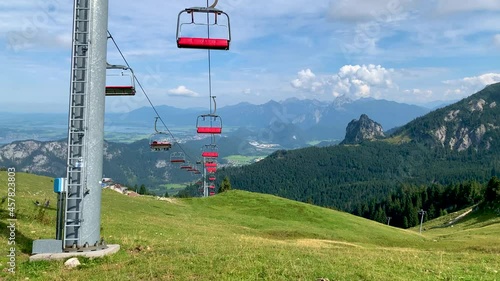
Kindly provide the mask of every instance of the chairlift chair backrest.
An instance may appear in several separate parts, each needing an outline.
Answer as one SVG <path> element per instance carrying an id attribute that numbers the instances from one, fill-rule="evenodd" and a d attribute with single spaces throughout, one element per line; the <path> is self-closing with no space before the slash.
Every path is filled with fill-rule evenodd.
<path id="1" fill-rule="evenodd" d="M 230 21 L 229 16 L 221 10 L 210 7 L 193 7 L 191 8 L 186 8 L 178 14 L 176 38 L 178 48 L 210 49 L 219 50 L 229 50 L 231 38 Z M 187 25 L 198 26 L 211 26 L 224 27 L 228 30 L 223 38 L 218 37 L 216 38 L 211 38 L 207 35 L 198 37 L 186 36 L 182 35 L 182 27 Z M 213 15 L 214 21 L 213 23 L 208 22 L 196 21 L 196 15 L 202 15 L 201 19 L 207 19 L 211 15 Z M 219 17 L 222 16 L 227 20 L 227 25 L 219 24 Z M 187 22 L 182 22 L 182 17 L 187 16 L 191 20 Z M 199 30 L 205 33 L 205 28 L 200 27 Z"/>
<path id="2" fill-rule="evenodd" d="M 209 114 L 204 114 L 206 115 L 202 115 L 198 116 L 196 124 L 198 134 L 221 134 L 222 132 L 222 120 L 219 115 Z"/>
<path id="3" fill-rule="evenodd" d="M 132 70 L 126 66 L 108 65 L 107 70 L 107 79 L 111 77 L 129 77 L 129 79 L 124 78 L 120 78 L 119 81 L 107 81 L 105 89 L 105 96 L 134 96 L 136 92 L 135 83 L 135 77 Z M 112 72 L 114 70 L 120 70 L 120 73 Z"/>
<path id="4" fill-rule="evenodd" d="M 150 147 L 152 151 L 165 151 L 169 150 L 172 146 L 171 142 L 169 141 L 168 134 L 161 132 L 155 132 L 157 133 L 153 133 L 150 137 Z"/>

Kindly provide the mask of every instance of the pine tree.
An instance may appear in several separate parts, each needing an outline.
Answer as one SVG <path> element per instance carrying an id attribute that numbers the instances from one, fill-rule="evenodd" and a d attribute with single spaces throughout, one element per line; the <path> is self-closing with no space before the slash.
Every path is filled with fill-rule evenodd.
<path id="1" fill-rule="evenodd" d="M 221 185 L 219 189 L 219 193 L 222 193 L 232 189 L 231 184 L 228 177 L 226 176 L 223 180 Z"/>
<path id="2" fill-rule="evenodd" d="M 484 196 L 484 200 L 487 202 L 495 202 L 500 201 L 500 181 L 497 177 L 493 177 L 488 183 L 485 192 Z"/>
<path id="3" fill-rule="evenodd" d="M 147 194 L 147 190 L 144 184 L 143 183 L 140 187 L 139 191 L 138 193 L 142 195 L 143 195 Z"/>
<path id="4" fill-rule="evenodd" d="M 169 194 L 167 190 L 164 195 L 164 197 L 167 197 L 165 198 L 169 197 Z"/>

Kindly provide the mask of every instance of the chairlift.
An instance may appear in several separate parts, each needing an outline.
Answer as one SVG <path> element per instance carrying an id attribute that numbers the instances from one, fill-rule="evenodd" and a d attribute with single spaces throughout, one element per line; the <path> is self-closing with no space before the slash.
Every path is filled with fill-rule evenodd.
<path id="1" fill-rule="evenodd" d="M 215 168 L 217 167 L 217 163 L 215 162 L 206 162 L 205 165 L 206 168 Z"/>
<path id="2" fill-rule="evenodd" d="M 169 139 L 169 134 L 157 130 L 157 122 L 159 118 L 160 117 L 155 117 L 155 122 L 154 126 L 155 132 L 150 136 L 150 140 L 149 144 L 150 144 L 151 151 L 168 151 L 172 146 L 172 145 Z"/>
<path id="3" fill-rule="evenodd" d="M 172 152 L 172 154 L 170 156 L 170 162 L 173 163 L 184 163 L 186 162 L 184 153 L 182 152 Z"/>
<path id="4" fill-rule="evenodd" d="M 222 132 L 222 120 L 219 115 L 209 114 L 206 114 L 198 116 L 196 124 L 198 134 L 221 134 Z"/>
<path id="5" fill-rule="evenodd" d="M 188 164 L 184 164 L 186 165 L 182 165 L 181 164 L 180 169 L 185 170 L 191 170 L 192 168 L 192 166 Z"/>
<path id="6" fill-rule="evenodd" d="M 205 158 L 215 159 L 219 157 L 219 154 L 217 150 L 217 146 L 215 144 L 211 144 L 209 145 L 205 145 L 202 152 L 202 157 Z"/>
<path id="7" fill-rule="evenodd" d="M 213 191 L 208 194 L 211 196 L 215 196 L 215 191 L 214 193 Z"/>
<path id="8" fill-rule="evenodd" d="M 178 14 L 176 38 L 178 48 L 206 49 L 223 50 L 229 50 L 231 38 L 230 21 L 229 16 L 221 10 L 215 8 L 216 3 L 209 7 L 196 7 L 186 8 Z M 210 38 L 209 32 L 202 36 L 198 34 L 205 34 L 207 27 L 214 29 L 213 32 L 220 30 L 225 34 L 215 34 L 216 37 Z M 184 35 L 183 32 L 188 28 L 197 33 L 195 36 Z M 223 17 L 222 22 L 220 22 L 220 17 Z"/>
<path id="9" fill-rule="evenodd" d="M 207 167 L 206 170 L 208 173 L 213 173 L 211 174 L 216 173 L 217 169 L 216 167 Z"/>
<path id="10" fill-rule="evenodd" d="M 211 96 L 211 97 L 213 101 L 213 111 L 208 114 L 205 114 L 198 116 L 196 123 L 197 131 L 197 133 L 202 134 L 212 134 L 212 138 L 215 134 L 221 134 L 222 132 L 222 120 L 220 116 L 216 115 L 217 106 L 216 101 L 216 96 Z"/>
<path id="11" fill-rule="evenodd" d="M 105 92 L 105 96 L 134 96 L 136 92 L 135 83 L 135 77 L 132 69 L 126 66 L 120 65 L 115 65 L 107 64 L 107 74 Z"/>
<path id="12" fill-rule="evenodd" d="M 211 176 L 208 177 L 208 180 L 213 182 L 214 181 L 216 180 L 216 177 L 211 175 Z"/>

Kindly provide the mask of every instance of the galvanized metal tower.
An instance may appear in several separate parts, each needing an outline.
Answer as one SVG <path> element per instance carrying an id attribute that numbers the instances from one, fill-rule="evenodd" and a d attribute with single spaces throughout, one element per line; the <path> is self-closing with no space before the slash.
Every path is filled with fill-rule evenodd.
<path id="1" fill-rule="evenodd" d="M 67 177 L 67 187 L 65 201 L 63 240 L 63 246 L 65 250 L 95 249 L 102 247 L 100 235 L 101 187 L 103 156 L 105 95 L 107 40 L 108 10 L 108 0 L 75 0 L 74 7 L 73 46 L 72 53 L 68 140 Z"/>
<path id="2" fill-rule="evenodd" d="M 101 196 L 102 188 L 100 183 L 103 173 L 104 118 L 105 104 L 108 10 L 108 0 L 74 0 L 73 33 L 69 111 L 67 168 L 65 180 L 56 181 L 60 186 L 58 210 L 58 222 L 56 228 L 56 240 L 39 240 L 33 242 L 33 253 L 81 252 L 98 250 L 106 248 L 100 236 Z M 61 245 L 60 250 L 57 245 Z"/>

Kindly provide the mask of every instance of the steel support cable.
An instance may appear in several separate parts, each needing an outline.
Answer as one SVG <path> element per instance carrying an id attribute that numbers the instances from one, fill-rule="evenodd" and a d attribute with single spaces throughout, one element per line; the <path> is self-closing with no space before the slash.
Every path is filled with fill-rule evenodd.
<path id="1" fill-rule="evenodd" d="M 157 118 L 159 119 L 171 137 L 173 142 L 177 144 L 182 152 L 183 152 L 185 156 L 191 160 L 193 160 L 193 159 L 189 154 L 188 155 L 184 149 L 176 139 L 172 132 L 170 130 L 166 125 L 156 108 L 147 94 L 145 90 L 139 80 L 135 75 L 129 63 L 113 37 L 109 31 L 108 29 L 108 36 L 112 41 L 126 65 L 132 72 L 134 79 L 139 86 L 155 113 Z M 156 120 L 155 122 L 155 131 L 156 129 Z M 196 160 L 192 162 L 196 163 Z"/>

